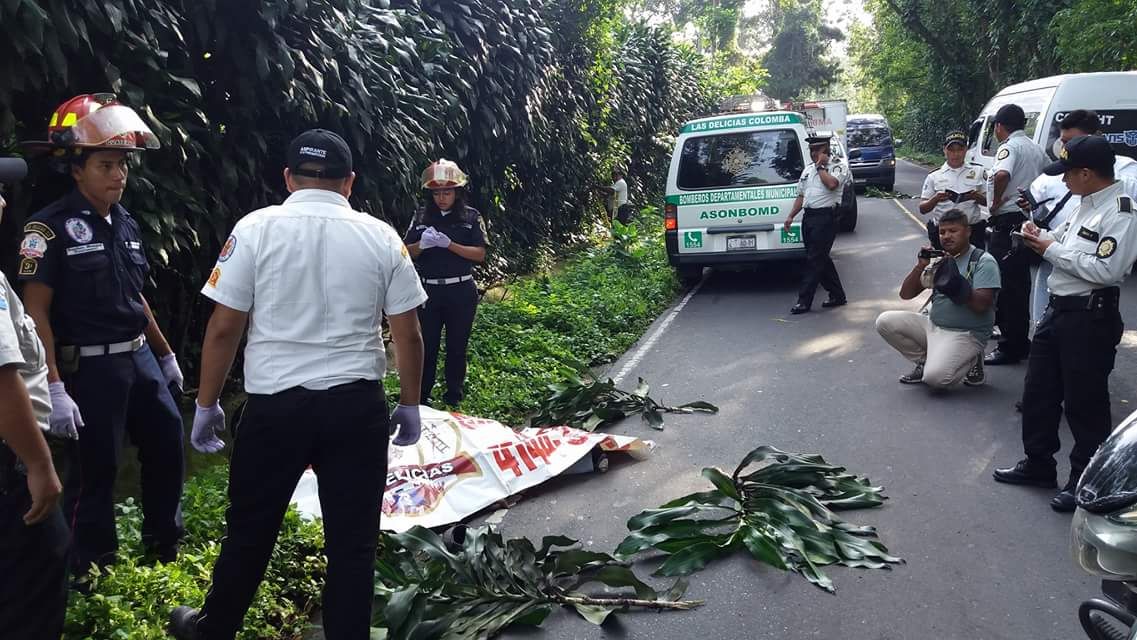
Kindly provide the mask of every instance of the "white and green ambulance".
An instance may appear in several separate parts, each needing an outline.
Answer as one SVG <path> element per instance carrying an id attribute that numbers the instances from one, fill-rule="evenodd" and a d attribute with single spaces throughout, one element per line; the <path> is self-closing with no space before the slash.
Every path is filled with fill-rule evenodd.
<path id="1" fill-rule="evenodd" d="M 666 246 L 670 262 L 685 281 L 697 279 L 706 265 L 737 265 L 766 260 L 805 257 L 799 221 L 788 232 L 782 229 L 797 194 L 797 182 L 807 161 L 806 122 L 802 113 L 784 111 L 712 116 L 687 122 L 681 129 L 672 158 L 666 188 L 665 211 Z"/>

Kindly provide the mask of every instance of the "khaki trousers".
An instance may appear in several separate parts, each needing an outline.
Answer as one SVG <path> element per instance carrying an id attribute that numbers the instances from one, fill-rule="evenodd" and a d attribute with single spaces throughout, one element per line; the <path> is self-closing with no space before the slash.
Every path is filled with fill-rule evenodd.
<path id="1" fill-rule="evenodd" d="M 875 325 L 877 331 L 887 343 L 912 362 L 924 364 L 923 382 L 932 388 L 945 389 L 961 382 L 978 357 L 983 353 L 984 345 L 969 332 L 941 328 L 933 325 L 927 315 L 910 311 L 886 311 L 877 318 Z"/>

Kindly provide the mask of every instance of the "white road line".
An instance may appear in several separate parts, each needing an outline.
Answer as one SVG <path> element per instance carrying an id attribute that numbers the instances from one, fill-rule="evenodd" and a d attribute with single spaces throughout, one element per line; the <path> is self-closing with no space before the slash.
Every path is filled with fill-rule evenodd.
<path id="1" fill-rule="evenodd" d="M 890 201 L 901 211 L 917 224 L 922 229 L 926 229 L 925 223 L 923 222 L 913 214 L 895 198 L 890 198 Z"/>
<path id="2" fill-rule="evenodd" d="M 642 359 L 658 340 L 703 284 L 701 279 L 672 310 L 664 320 L 657 326 L 655 330 L 640 346 L 620 370 L 613 378 L 614 384 L 620 384 L 625 377 L 639 364 Z"/>

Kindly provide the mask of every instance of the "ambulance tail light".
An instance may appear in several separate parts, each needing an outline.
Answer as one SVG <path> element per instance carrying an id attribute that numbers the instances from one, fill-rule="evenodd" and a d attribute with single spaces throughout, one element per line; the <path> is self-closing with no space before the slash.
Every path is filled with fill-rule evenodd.
<path id="1" fill-rule="evenodd" d="M 678 225 L 677 222 L 677 205 L 669 203 L 665 205 L 664 212 L 665 230 L 670 231 L 677 230 Z"/>

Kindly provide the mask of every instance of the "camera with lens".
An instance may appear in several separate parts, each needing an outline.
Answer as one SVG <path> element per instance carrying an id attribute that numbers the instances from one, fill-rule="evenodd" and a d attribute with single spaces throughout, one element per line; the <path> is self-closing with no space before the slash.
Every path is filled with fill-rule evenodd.
<path id="1" fill-rule="evenodd" d="M 946 255 L 944 251 L 930 248 L 922 248 L 918 254 L 920 259 L 925 260 L 930 260 L 936 258 L 942 257 Z"/>

